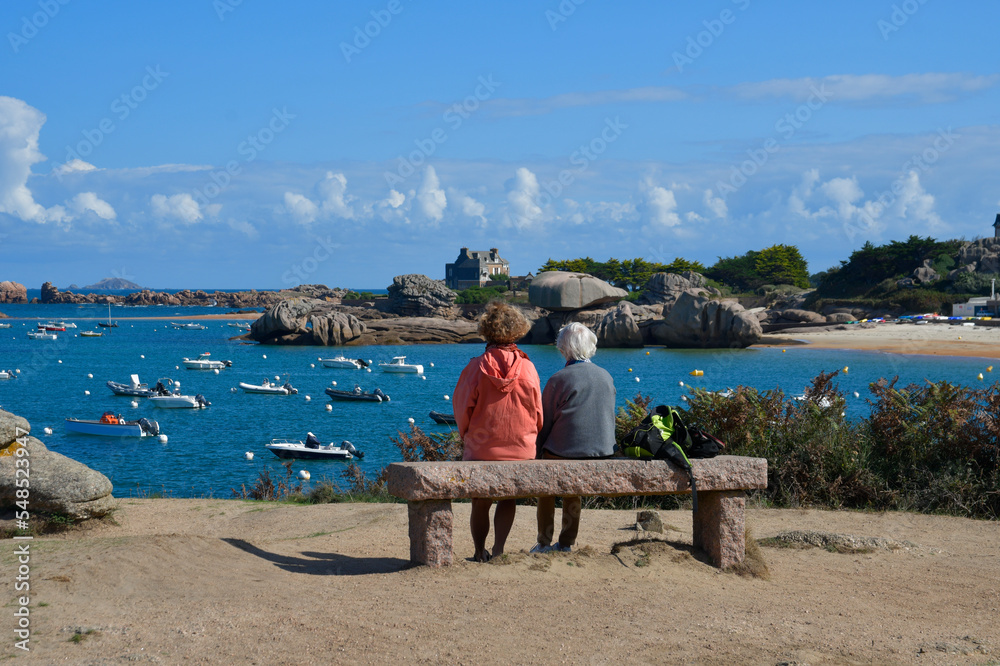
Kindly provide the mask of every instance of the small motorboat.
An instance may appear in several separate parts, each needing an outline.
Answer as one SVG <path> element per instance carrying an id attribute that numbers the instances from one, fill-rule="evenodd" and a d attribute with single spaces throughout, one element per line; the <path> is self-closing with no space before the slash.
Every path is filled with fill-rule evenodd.
<path id="1" fill-rule="evenodd" d="M 361 369 L 368 366 L 367 362 L 366 362 L 361 359 L 350 359 L 340 355 L 334 358 L 320 358 L 319 360 L 326 368 L 357 369 Z"/>
<path id="2" fill-rule="evenodd" d="M 183 358 L 182 361 L 187 369 L 202 370 L 208 370 L 223 369 L 232 365 L 232 361 L 220 361 L 210 359 L 210 352 L 201 353 L 196 359 Z"/>
<path id="3" fill-rule="evenodd" d="M 170 395 L 170 391 L 166 387 L 163 382 L 168 386 L 174 383 L 169 379 L 161 379 L 157 383 L 151 390 L 146 383 L 140 383 L 138 374 L 132 374 L 130 377 L 130 384 L 125 384 L 112 381 L 108 381 L 106 385 L 115 395 L 133 397 L 144 397 L 163 396 Z"/>
<path id="4" fill-rule="evenodd" d="M 334 399 L 352 401 L 388 402 L 390 400 L 389 396 L 377 388 L 372 392 L 365 392 L 356 384 L 352 391 L 344 391 L 331 388 L 326 388 L 325 393 Z"/>
<path id="5" fill-rule="evenodd" d="M 249 331 L 251 326 L 250 323 L 244 322 L 228 322 L 227 326 L 243 330 Z"/>
<path id="6" fill-rule="evenodd" d="M 59 321 L 61 322 L 50 322 L 46 325 L 58 326 L 56 327 L 61 327 L 65 330 L 66 329 L 76 329 L 78 324 L 71 322 L 65 322 Z"/>
<path id="7" fill-rule="evenodd" d="M 174 381 L 174 392 L 163 395 L 158 395 L 149 397 L 149 401 L 155 406 L 159 408 L 172 409 L 196 409 L 208 407 L 212 404 L 201 394 L 193 396 L 180 394 L 179 382 Z"/>
<path id="8" fill-rule="evenodd" d="M 0 329 L 7 329 L 11 328 L 11 324 L 9 323 L 0 323 Z"/>
<path id="9" fill-rule="evenodd" d="M 293 395 L 299 392 L 288 382 L 282 385 L 277 383 L 271 383 L 266 377 L 261 385 L 256 385 L 243 382 L 239 382 L 239 388 L 248 393 L 279 395 Z"/>
<path id="10" fill-rule="evenodd" d="M 53 323 L 41 323 L 41 322 L 37 324 L 37 330 L 41 331 L 58 332 L 65 332 L 66 329 L 65 326 L 57 325 Z"/>
<path id="11" fill-rule="evenodd" d="M 57 333 L 44 331 L 45 330 L 40 330 L 36 331 L 29 331 L 26 336 L 31 339 L 42 340 L 56 340 L 58 337 Z"/>
<path id="12" fill-rule="evenodd" d="M 446 413 L 434 411 L 432 410 L 428 415 L 437 423 L 447 425 L 456 425 L 456 417 L 451 413 Z"/>
<path id="13" fill-rule="evenodd" d="M 95 331 L 81 331 L 79 335 L 82 337 L 102 337 L 104 333 Z"/>
<path id="14" fill-rule="evenodd" d="M 120 416 L 116 416 L 113 412 L 105 412 L 99 420 L 87 420 L 68 418 L 64 420 L 67 431 L 91 435 L 119 437 L 134 437 L 155 436 L 159 434 L 159 427 L 157 422 L 146 418 L 142 418 L 136 421 L 127 421 Z"/>
<path id="15" fill-rule="evenodd" d="M 305 442 L 295 440 L 273 439 L 265 447 L 272 451 L 279 458 L 350 460 L 356 458 L 363 458 L 364 454 L 356 449 L 349 441 L 345 440 L 340 444 L 322 444 L 312 433 L 308 433 Z"/>
<path id="16" fill-rule="evenodd" d="M 0 380 L 5 380 L 16 379 L 17 377 L 16 373 L 11 370 L 0 370 Z"/>
<path id="17" fill-rule="evenodd" d="M 195 323 L 186 323 L 180 324 L 171 322 L 171 327 L 172 325 L 175 329 L 190 330 L 205 330 L 207 327 L 201 324 Z"/>
<path id="18" fill-rule="evenodd" d="M 378 365 L 383 372 L 400 373 L 423 374 L 423 366 L 418 364 L 407 364 L 405 356 L 398 356 L 388 363 L 380 362 Z"/>

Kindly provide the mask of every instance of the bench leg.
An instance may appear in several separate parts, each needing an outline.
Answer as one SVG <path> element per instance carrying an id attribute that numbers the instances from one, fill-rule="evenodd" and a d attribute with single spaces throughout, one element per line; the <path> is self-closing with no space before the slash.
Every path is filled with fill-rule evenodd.
<path id="1" fill-rule="evenodd" d="M 698 492 L 698 510 L 693 517 L 693 544 L 707 553 L 716 567 L 725 568 L 743 561 L 745 554 L 745 506 L 746 500 L 744 491 L 717 491 L 713 492 Z"/>
<path id="2" fill-rule="evenodd" d="M 409 536 L 410 542 L 410 559 L 412 563 L 437 567 L 452 565 L 453 558 L 453 544 L 452 537 L 453 515 L 450 500 L 408 501 Z"/>

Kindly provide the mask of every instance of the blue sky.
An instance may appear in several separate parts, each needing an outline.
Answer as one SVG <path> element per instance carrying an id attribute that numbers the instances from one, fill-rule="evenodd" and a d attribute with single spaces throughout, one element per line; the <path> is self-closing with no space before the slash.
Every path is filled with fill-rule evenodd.
<path id="1" fill-rule="evenodd" d="M 780 243 L 798 245 L 813 273 L 835 265 L 868 240 L 879 244 L 914 234 L 969 239 L 989 234 L 1000 203 L 995 171 L 1000 147 L 1000 83 L 994 32 L 1000 21 L 1000 4 L 933 0 L 773 3 L 745 0 L 682 3 L 581 0 L 481 3 L 386 0 L 345 3 L 178 0 L 169 3 L 65 0 L 7 0 L 0 7 L 0 276 L 36 288 L 46 279 L 62 287 L 119 275 L 149 287 L 278 288 L 304 283 L 383 288 L 396 274 L 416 272 L 440 279 L 460 247 L 499 248 L 516 275 L 535 270 L 549 258 L 633 258 L 668 262 L 678 256 L 704 263 Z"/>

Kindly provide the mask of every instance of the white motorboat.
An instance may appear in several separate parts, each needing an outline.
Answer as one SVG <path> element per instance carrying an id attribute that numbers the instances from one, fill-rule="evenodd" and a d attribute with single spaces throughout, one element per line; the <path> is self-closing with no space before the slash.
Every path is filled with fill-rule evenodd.
<path id="1" fill-rule="evenodd" d="M 220 361 L 210 359 L 210 352 L 201 353 L 196 359 L 183 358 L 182 361 L 187 369 L 204 370 L 208 370 L 223 369 L 232 365 L 231 361 Z"/>
<path id="2" fill-rule="evenodd" d="M 0 370 L 0 380 L 16 379 L 17 376 L 15 372 L 11 370 Z"/>
<path id="3" fill-rule="evenodd" d="M 320 358 L 319 360 L 326 368 L 359 369 L 367 367 L 367 363 L 360 359 L 350 359 L 340 355 L 334 358 Z"/>
<path id="4" fill-rule="evenodd" d="M 11 324 L 9 323 L 0 323 L 0 328 L 4 329 L 8 329 L 11 328 Z"/>
<path id="5" fill-rule="evenodd" d="M 363 458 L 363 453 L 359 451 L 347 440 L 338 445 L 332 443 L 323 445 L 313 434 L 309 433 L 305 442 L 298 440 L 272 439 L 265 447 L 281 458 L 351 460 L 356 457 Z"/>
<path id="6" fill-rule="evenodd" d="M 65 419 L 65 426 L 68 431 L 91 435 L 122 437 L 136 437 L 155 436 L 159 434 L 159 427 L 157 422 L 150 419 L 144 418 L 134 421 L 127 421 L 111 412 L 105 412 L 99 420 L 85 420 L 69 418 Z"/>
<path id="7" fill-rule="evenodd" d="M 56 326 L 54 327 L 60 327 L 65 330 L 68 329 L 76 329 L 78 324 L 71 322 L 65 322 L 59 321 L 61 322 L 50 322 L 46 325 Z"/>
<path id="8" fill-rule="evenodd" d="M 250 323 L 244 322 L 228 322 L 227 326 L 243 330 L 249 331 L 251 326 Z"/>
<path id="9" fill-rule="evenodd" d="M 168 378 L 161 378 L 153 388 L 149 388 L 147 384 L 141 383 L 137 374 L 132 374 L 130 377 L 130 384 L 125 384 L 112 381 L 108 381 L 106 385 L 115 395 L 133 397 L 150 397 L 160 395 L 165 396 L 170 394 L 166 386 L 172 385 L 173 381 Z"/>
<path id="10" fill-rule="evenodd" d="M 163 395 L 158 395 L 149 397 L 149 401 L 155 406 L 159 408 L 172 409 L 178 408 L 197 409 L 207 407 L 211 404 L 200 394 L 193 396 L 180 394 L 179 387 L 179 383 L 175 382 L 175 389 L 174 393 Z"/>
<path id="11" fill-rule="evenodd" d="M 59 336 L 53 332 L 49 332 L 42 330 L 37 331 L 29 331 L 27 334 L 28 338 L 38 340 L 56 340 Z"/>
<path id="12" fill-rule="evenodd" d="M 422 374 L 424 369 L 422 365 L 418 364 L 407 364 L 405 356 L 398 356 L 388 363 L 380 362 L 378 365 L 383 372 L 398 373 L 403 373 Z"/>
<path id="13" fill-rule="evenodd" d="M 299 392 L 288 381 L 284 384 L 272 383 L 265 378 L 262 384 L 258 385 L 240 382 L 238 387 L 247 393 L 279 395 L 293 395 Z"/>
<path id="14" fill-rule="evenodd" d="M 195 323 L 188 323 L 180 324 L 171 322 L 171 327 L 172 325 L 175 329 L 190 330 L 205 330 L 207 327 L 201 324 Z"/>
<path id="15" fill-rule="evenodd" d="M 79 335 L 82 337 L 102 337 L 104 333 L 95 331 L 81 331 Z"/>

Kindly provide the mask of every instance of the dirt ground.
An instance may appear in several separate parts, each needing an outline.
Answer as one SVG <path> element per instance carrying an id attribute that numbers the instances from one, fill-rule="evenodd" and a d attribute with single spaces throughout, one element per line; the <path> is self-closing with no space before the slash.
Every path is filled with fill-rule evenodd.
<path id="1" fill-rule="evenodd" d="M 406 505 L 352 504 L 301 506 L 206 499 L 123 499 L 112 521 L 30 541 L 30 654 L 13 647 L 15 543 L 5 539 L 0 553 L 6 597 L 2 656 L 39 663 L 110 664 L 129 662 L 216 664 L 435 663 L 482 664 L 518 663 L 897 664 L 1000 663 L 1000 542 L 997 522 L 913 514 L 751 509 L 747 521 L 755 537 L 772 537 L 791 529 L 897 539 L 896 548 L 847 553 L 818 548 L 762 548 L 770 579 L 741 577 L 712 568 L 691 546 L 691 512 L 660 512 L 667 531 L 655 541 L 612 551 L 613 543 L 637 539 L 633 511 L 585 511 L 578 545 L 571 554 L 529 555 L 534 540 L 534 509 L 520 506 L 506 556 L 484 565 L 470 562 L 469 504 L 455 504 L 456 565 L 439 569 L 409 566 Z"/>

